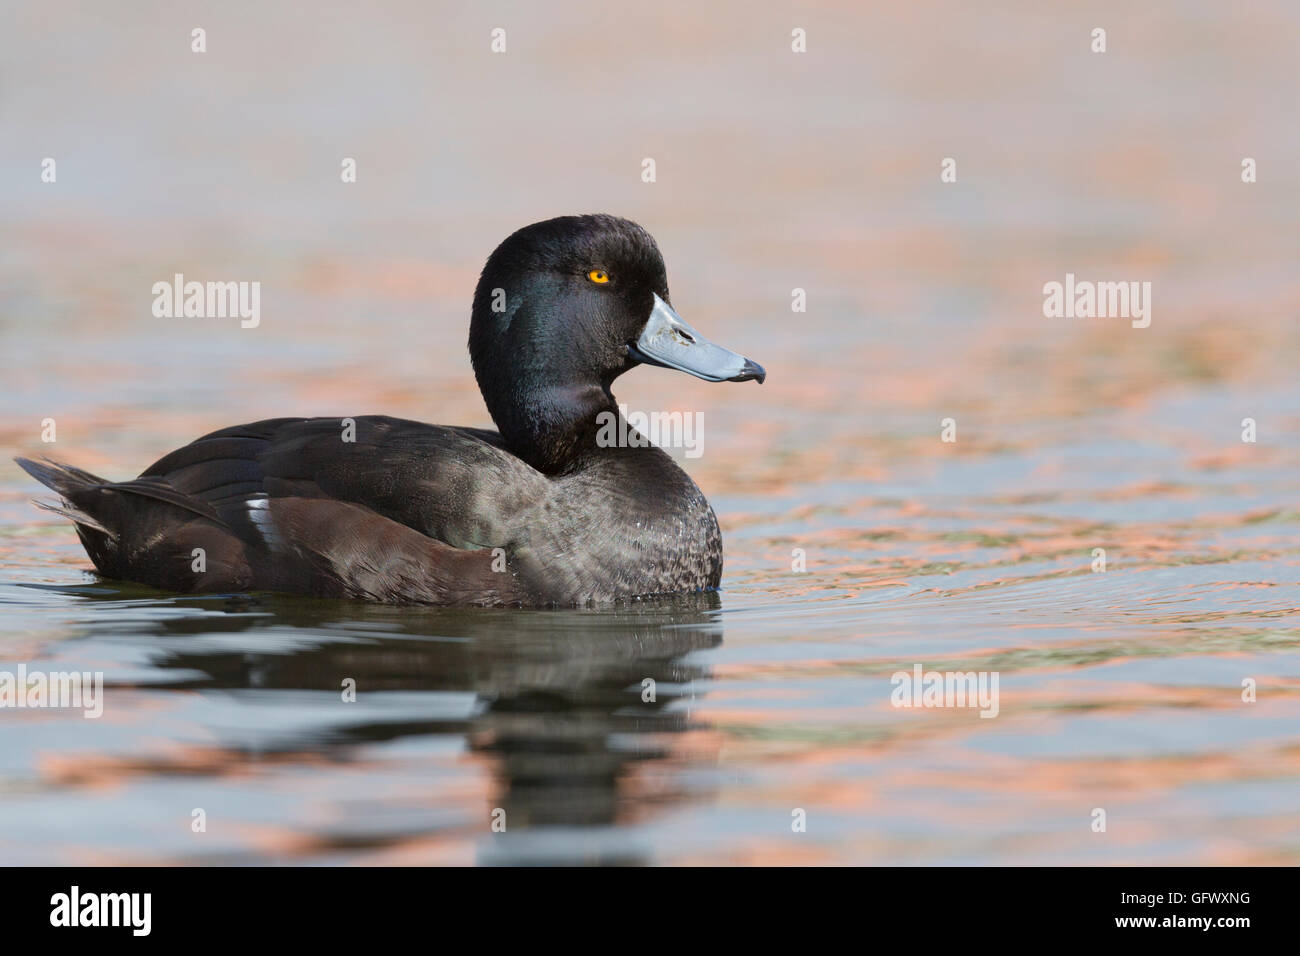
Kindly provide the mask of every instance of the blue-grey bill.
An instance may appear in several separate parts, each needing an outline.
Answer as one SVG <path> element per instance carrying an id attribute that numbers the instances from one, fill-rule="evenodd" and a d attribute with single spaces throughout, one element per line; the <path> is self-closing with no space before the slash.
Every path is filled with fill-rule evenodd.
<path id="1" fill-rule="evenodd" d="M 630 356 L 640 362 L 679 370 L 708 381 L 764 381 L 766 374 L 762 366 L 743 356 L 710 341 L 684 321 L 673 309 L 656 294 L 652 311 L 644 329 L 636 343 L 628 346 Z"/>

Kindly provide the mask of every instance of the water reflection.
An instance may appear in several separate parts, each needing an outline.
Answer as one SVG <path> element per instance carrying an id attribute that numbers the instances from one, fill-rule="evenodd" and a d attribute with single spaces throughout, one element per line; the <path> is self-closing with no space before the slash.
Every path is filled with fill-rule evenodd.
<path id="1" fill-rule="evenodd" d="M 218 773 L 255 760 L 352 760 L 362 745 L 430 735 L 457 735 L 490 766 L 494 786 L 482 815 L 482 862 L 520 862 L 538 859 L 537 840 L 518 841 L 521 833 L 545 829 L 614 826 L 643 811 L 644 801 L 628 792 L 629 782 L 649 766 L 672 756 L 664 736 L 702 727 L 681 705 L 708 671 L 689 655 L 722 642 L 717 595 L 699 595 L 604 611 L 548 611 L 413 609 L 273 596 L 171 599 L 166 606 L 193 612 L 142 620 L 128 610 L 129 626 L 136 639 L 157 644 L 150 661 L 157 677 L 108 684 L 110 691 L 127 688 L 188 691 L 284 692 L 286 708 L 296 708 L 300 691 L 324 691 L 343 708 L 343 681 L 353 679 L 359 701 L 379 693 L 416 692 L 415 702 L 380 717 L 358 707 L 356 719 L 322 721 L 253 743 L 225 741 L 200 764 Z M 566 853 L 563 839 L 548 841 L 540 856 L 547 862 L 593 862 L 590 845 Z M 595 863 L 649 863 L 625 844 L 596 853 Z M 655 791 L 653 802 L 660 810 L 685 800 L 686 793 Z M 149 773 L 195 772 L 188 758 L 183 768 L 152 764 Z M 127 590 L 96 598 L 133 609 L 139 604 L 122 599 Z M 505 833 L 492 832 L 493 812 L 504 813 Z M 101 621 L 112 612 L 99 606 L 94 615 Z M 277 636 L 292 636 L 288 649 Z M 256 649 L 268 637 L 266 653 Z"/>

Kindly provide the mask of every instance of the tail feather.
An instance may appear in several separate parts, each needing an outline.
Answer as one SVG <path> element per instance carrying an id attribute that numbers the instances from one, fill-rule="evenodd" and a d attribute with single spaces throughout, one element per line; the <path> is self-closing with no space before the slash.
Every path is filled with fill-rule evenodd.
<path id="1" fill-rule="evenodd" d="M 105 480 L 88 472 L 47 458 L 37 461 L 21 457 L 15 457 L 16 463 L 35 479 L 63 496 L 68 497 L 75 492 L 109 484 Z"/>
<path id="2" fill-rule="evenodd" d="M 87 496 L 85 492 L 107 491 L 140 496 L 159 501 L 188 511 L 219 524 L 224 524 L 216 511 L 207 503 L 178 491 L 161 478 L 142 478 L 124 482 L 111 482 L 81 469 L 46 458 L 39 462 L 17 456 L 14 460 L 30 475 L 59 494 L 70 503 L 78 505 L 83 515 L 90 510 L 88 503 L 95 501 L 94 496 Z M 99 521 L 83 522 L 70 514 L 66 515 L 79 523 L 102 529 L 102 525 Z M 45 509 L 59 511 L 55 507 Z"/>
<path id="3" fill-rule="evenodd" d="M 56 502 L 33 499 L 33 504 L 40 508 L 60 515 L 73 521 L 84 538 L 87 531 L 105 535 L 108 540 L 115 540 L 120 536 L 103 521 L 90 513 L 85 503 L 98 497 L 93 493 L 109 484 L 106 480 L 84 470 L 46 458 L 38 461 L 16 456 L 15 461 L 31 476 L 60 495 L 63 500 Z"/>
<path id="4" fill-rule="evenodd" d="M 217 590 L 244 590 L 251 581 L 244 545 L 207 502 L 176 490 L 160 477 L 113 483 L 76 467 L 46 459 L 39 461 L 17 457 L 16 462 L 32 477 L 58 494 L 60 502 L 34 501 L 39 507 L 70 519 L 97 570 L 107 578 L 133 580 L 174 591 Z M 195 547 L 205 553 L 205 565 L 201 571 L 191 565 Z"/>
<path id="5" fill-rule="evenodd" d="M 78 525 L 98 531 L 114 539 L 118 537 L 117 533 L 106 527 L 92 516 L 67 503 L 62 504 L 32 498 L 32 504 L 41 509 L 58 514 L 71 520 Z"/>

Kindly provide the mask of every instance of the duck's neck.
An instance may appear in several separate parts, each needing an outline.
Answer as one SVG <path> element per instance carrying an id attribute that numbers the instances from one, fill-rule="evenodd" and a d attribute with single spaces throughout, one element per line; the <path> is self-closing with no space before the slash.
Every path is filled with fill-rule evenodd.
<path id="1" fill-rule="evenodd" d="M 509 449 L 533 467 L 546 474 L 560 474 L 572 469 L 597 449 L 597 434 L 605 421 L 604 412 L 618 416 L 617 405 L 607 386 L 593 385 L 538 385 L 526 391 L 489 402 L 489 410 Z"/>

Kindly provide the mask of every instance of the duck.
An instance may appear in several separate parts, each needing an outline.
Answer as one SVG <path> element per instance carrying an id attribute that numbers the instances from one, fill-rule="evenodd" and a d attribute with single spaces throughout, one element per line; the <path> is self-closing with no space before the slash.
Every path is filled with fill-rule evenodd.
<path id="1" fill-rule="evenodd" d="M 60 497 L 35 504 L 70 519 L 99 576 L 180 593 L 276 592 L 397 604 L 448 606 L 583 607 L 718 590 L 724 553 L 716 514 L 697 486 L 667 453 L 646 441 L 602 441 L 615 419 L 619 436 L 631 434 L 610 387 L 619 376 L 641 365 L 672 369 L 711 382 L 765 382 L 763 366 L 710 340 L 680 317 L 671 304 L 664 260 L 652 235 L 628 218 L 597 214 L 557 217 L 523 227 L 506 238 L 487 259 L 473 297 L 468 347 L 475 378 L 496 429 L 433 425 L 381 415 L 271 419 L 216 430 L 162 457 L 134 480 L 115 482 L 49 459 L 15 459 L 25 471 Z"/>

